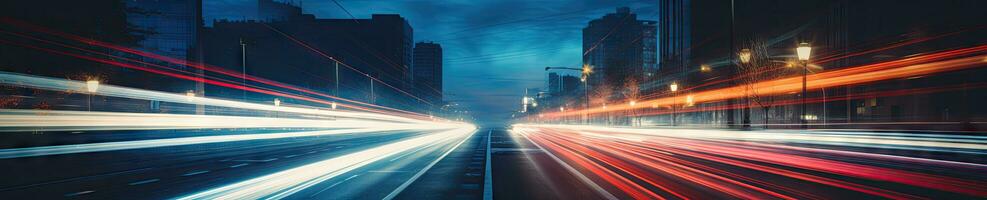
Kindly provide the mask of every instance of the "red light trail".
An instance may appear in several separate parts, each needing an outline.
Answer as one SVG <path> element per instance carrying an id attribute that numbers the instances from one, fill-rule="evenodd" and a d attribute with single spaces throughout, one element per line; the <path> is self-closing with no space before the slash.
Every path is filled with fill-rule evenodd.
<path id="1" fill-rule="evenodd" d="M 868 141 L 884 141 L 897 140 L 906 144 L 927 141 L 941 141 L 942 145 L 949 146 L 951 139 L 939 139 L 935 136 L 916 138 L 904 138 L 878 135 L 867 136 L 868 140 L 858 139 L 864 136 L 808 133 L 804 135 L 785 133 L 766 133 L 757 136 L 747 132 L 695 130 L 689 132 L 673 129 L 650 129 L 588 128 L 580 126 L 568 126 L 514 125 L 513 134 L 521 134 L 599 183 L 607 183 L 609 192 L 636 199 L 717 199 L 730 198 L 753 199 L 826 199 L 852 197 L 861 198 L 865 195 L 895 199 L 914 199 L 987 197 L 984 176 L 963 176 L 963 174 L 981 174 L 987 170 L 986 165 L 893 155 L 840 150 L 837 143 L 825 148 L 802 147 L 794 144 L 814 141 L 819 138 L 829 139 L 840 138 L 852 144 L 864 144 Z M 759 138 L 774 138 L 780 143 L 759 140 Z M 652 136 L 644 132 L 660 133 Z"/>

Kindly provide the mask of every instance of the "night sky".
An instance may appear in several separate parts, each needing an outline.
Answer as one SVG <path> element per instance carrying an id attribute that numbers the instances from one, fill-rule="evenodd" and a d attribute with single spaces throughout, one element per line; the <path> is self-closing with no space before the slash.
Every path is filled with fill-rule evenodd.
<path id="1" fill-rule="evenodd" d="M 414 30 L 415 41 L 434 41 L 442 45 L 444 52 L 444 91 L 446 100 L 463 104 L 473 111 L 480 123 L 501 123 L 510 116 L 511 112 L 518 109 L 524 88 L 544 87 L 545 66 L 581 67 L 581 30 L 591 20 L 613 12 L 616 7 L 627 6 L 643 20 L 657 20 L 657 1 L 651 0 L 617 1 L 588 1 L 472 0 L 455 0 L 443 1 L 421 0 L 388 1 L 380 0 L 338 0 L 355 18 L 369 18 L 371 14 L 399 14 L 408 20 Z M 256 11 L 256 0 L 204 0 L 204 14 L 207 25 L 214 19 L 249 19 Z M 315 15 L 319 18 L 351 18 L 331 0 L 308 0 L 301 2 L 304 12 Z"/>

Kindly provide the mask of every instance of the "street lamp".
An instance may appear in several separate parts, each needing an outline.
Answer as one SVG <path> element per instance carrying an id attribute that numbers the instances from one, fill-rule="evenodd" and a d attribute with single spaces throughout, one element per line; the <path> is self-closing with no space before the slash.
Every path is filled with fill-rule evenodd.
<path id="1" fill-rule="evenodd" d="M 192 90 L 190 90 L 185 93 L 186 99 L 186 100 L 190 102 L 194 100 L 195 94 Z"/>
<path id="2" fill-rule="evenodd" d="M 707 72 L 711 71 L 711 67 L 709 65 L 705 64 L 704 64 L 700 66 L 700 71 L 703 72 Z"/>
<path id="3" fill-rule="evenodd" d="M 672 99 L 673 101 L 671 105 L 672 110 L 671 117 L 671 125 L 674 126 L 675 126 L 675 105 L 674 99 L 676 95 L 675 94 L 676 90 L 677 92 L 678 87 L 677 83 L 675 83 L 673 82 L 670 86 L 669 84 L 670 90 L 672 93 L 673 91 Z"/>
<path id="4" fill-rule="evenodd" d="M 86 88 L 89 94 L 88 93 L 87 107 L 88 111 L 91 111 L 92 103 L 91 105 L 93 95 L 97 92 L 99 87 L 100 83 L 98 80 L 92 79 L 93 80 L 88 80 L 86 83 Z"/>
<path id="5" fill-rule="evenodd" d="M 336 102 L 331 102 L 331 109 L 333 110 L 337 109 L 337 105 Z"/>
<path id="6" fill-rule="evenodd" d="M 635 107 L 636 103 L 635 99 L 628 102 L 630 103 L 628 103 L 631 109 L 630 111 L 631 113 L 631 126 L 635 126 L 637 123 L 636 124 L 637 119 Z"/>
<path id="7" fill-rule="evenodd" d="M 739 55 L 740 61 L 745 64 L 750 62 L 752 55 L 751 50 L 745 48 L 740 51 L 738 55 Z"/>
<path id="8" fill-rule="evenodd" d="M 806 110 L 807 78 L 808 69 L 807 66 L 811 51 L 811 48 L 807 42 L 801 42 L 796 49 L 798 59 L 802 62 L 803 67 L 802 74 L 802 90 L 800 98 L 801 98 L 801 123 L 803 129 L 807 128 Z"/>

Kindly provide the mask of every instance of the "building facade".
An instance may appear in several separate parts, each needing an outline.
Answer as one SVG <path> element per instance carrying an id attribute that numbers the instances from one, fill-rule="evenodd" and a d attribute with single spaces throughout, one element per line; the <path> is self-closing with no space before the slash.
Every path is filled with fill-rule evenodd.
<path id="1" fill-rule="evenodd" d="M 205 63 L 222 67 L 249 75 L 257 76 L 349 99 L 402 109 L 415 109 L 425 100 L 413 95 L 411 77 L 413 29 L 402 16 L 391 14 L 374 14 L 370 19 L 317 19 L 309 15 L 283 18 L 288 20 L 257 21 L 253 20 L 236 21 L 222 20 L 213 22 L 213 26 L 203 31 L 203 47 Z M 207 88 L 206 96 L 213 95 L 251 99 L 239 91 L 230 91 L 218 88 L 211 91 Z M 250 81 L 236 80 L 244 85 L 249 85 Z"/>
<path id="2" fill-rule="evenodd" d="M 583 29 L 583 65 L 592 68 L 593 73 L 588 76 L 588 91 L 600 89 L 600 90 L 626 88 L 626 84 L 640 83 L 654 79 L 657 74 L 657 66 L 656 53 L 657 49 L 656 38 L 657 22 L 652 21 L 638 20 L 636 14 L 630 12 L 628 7 L 620 7 L 613 13 L 607 14 L 601 18 L 593 20 Z M 637 93 L 641 91 L 627 91 L 615 90 L 621 93 Z"/>
<path id="3" fill-rule="evenodd" d="M 419 42 L 415 44 L 413 60 L 413 78 L 414 88 L 418 96 L 423 98 L 435 105 L 441 104 L 443 96 L 443 55 L 441 45 L 431 42 Z"/>

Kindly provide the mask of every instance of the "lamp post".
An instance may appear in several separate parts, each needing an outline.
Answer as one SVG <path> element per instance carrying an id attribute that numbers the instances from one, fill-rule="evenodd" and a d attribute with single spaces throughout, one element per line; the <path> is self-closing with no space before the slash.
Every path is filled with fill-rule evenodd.
<path id="1" fill-rule="evenodd" d="M 563 106 L 562 105 L 559 109 L 562 114 L 560 121 L 560 124 L 564 124 L 565 122 L 565 107 Z"/>
<path id="2" fill-rule="evenodd" d="M 672 104 L 670 105 L 672 109 L 671 118 L 671 125 L 674 126 L 675 126 L 675 102 L 674 100 L 676 96 L 675 94 L 678 88 L 678 84 L 673 82 L 670 86 L 669 84 L 670 90 L 673 94 L 672 97 Z"/>
<path id="3" fill-rule="evenodd" d="M 811 51 L 811 48 L 807 42 L 801 42 L 796 49 L 797 54 L 799 61 L 803 64 L 802 77 L 802 89 L 800 99 L 801 97 L 801 129 L 807 129 L 806 108 L 807 76 L 808 70 L 807 66 Z"/>
<path id="4" fill-rule="evenodd" d="M 98 80 L 92 79 L 94 80 L 88 80 L 86 83 L 86 88 L 88 92 L 87 109 L 88 111 L 92 111 L 92 98 L 93 96 L 98 90 L 100 83 Z"/>
<path id="5" fill-rule="evenodd" d="M 744 103 L 747 105 L 742 109 L 742 118 L 743 116 L 742 123 L 742 127 L 747 129 L 750 125 L 750 107 L 751 107 L 749 99 L 744 99 Z M 750 49 L 745 48 L 741 50 L 738 54 L 740 60 L 742 64 L 746 65 L 750 63 L 752 57 L 752 53 Z M 753 72 L 751 73 L 755 73 L 757 72 Z"/>
<path id="6" fill-rule="evenodd" d="M 241 39 L 240 37 L 239 43 L 241 47 L 241 82 L 241 86 L 245 88 L 246 86 L 245 82 L 246 72 L 246 59 L 245 50 L 246 44 L 242 37 Z M 246 90 L 241 90 L 242 92 L 242 96 L 241 100 L 245 102 L 246 94 Z"/>
<path id="7" fill-rule="evenodd" d="M 186 99 L 189 103 L 190 102 L 194 101 L 195 94 L 193 90 L 189 90 L 185 93 Z"/>
<path id="8" fill-rule="evenodd" d="M 635 108 L 636 102 L 635 100 L 631 100 L 628 104 L 629 104 L 631 113 L 631 120 L 630 122 L 632 127 L 637 125 L 637 119 L 636 112 Z"/>

